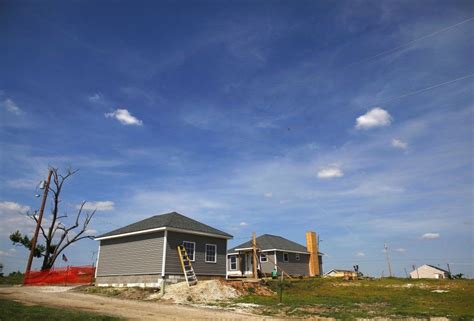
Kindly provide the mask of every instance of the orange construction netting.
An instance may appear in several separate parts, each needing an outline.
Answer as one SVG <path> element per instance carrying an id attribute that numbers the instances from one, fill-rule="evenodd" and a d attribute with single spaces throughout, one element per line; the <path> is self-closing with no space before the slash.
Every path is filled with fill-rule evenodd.
<path id="1" fill-rule="evenodd" d="M 71 266 L 69 267 L 59 268 L 55 268 L 47 270 L 37 271 L 32 271 L 26 274 L 24 280 L 24 285 L 69 285 L 88 284 L 92 283 L 95 273 L 95 267 L 91 266 Z"/>

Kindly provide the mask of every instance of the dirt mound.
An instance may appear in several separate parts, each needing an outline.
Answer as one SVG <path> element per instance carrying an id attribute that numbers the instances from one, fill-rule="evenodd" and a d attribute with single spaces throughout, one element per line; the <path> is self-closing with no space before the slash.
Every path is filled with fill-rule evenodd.
<path id="1" fill-rule="evenodd" d="M 275 293 L 269 287 L 264 285 L 260 283 L 254 282 L 231 281 L 229 281 L 226 283 L 236 289 L 239 293 L 241 295 L 248 295 L 253 294 L 261 296 L 273 296 Z"/>
<path id="2" fill-rule="evenodd" d="M 196 285 L 189 287 L 186 282 L 182 282 L 165 287 L 165 293 L 161 299 L 171 300 L 177 303 L 209 303 L 217 301 L 221 301 L 231 299 L 239 296 L 238 290 L 218 280 L 209 280 L 207 281 L 199 281 Z"/>

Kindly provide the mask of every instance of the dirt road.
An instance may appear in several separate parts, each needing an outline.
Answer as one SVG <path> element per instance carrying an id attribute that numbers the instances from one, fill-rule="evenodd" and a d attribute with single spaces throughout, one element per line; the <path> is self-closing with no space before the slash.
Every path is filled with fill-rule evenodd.
<path id="1" fill-rule="evenodd" d="M 204 308 L 179 305 L 161 302 L 148 302 L 118 299 L 69 291 L 69 288 L 53 287 L 16 287 L 0 287 L 0 298 L 15 300 L 27 304 L 32 304 L 82 310 L 121 317 L 130 320 L 242 320 L 272 320 L 269 318 L 257 316 L 250 314 Z"/>

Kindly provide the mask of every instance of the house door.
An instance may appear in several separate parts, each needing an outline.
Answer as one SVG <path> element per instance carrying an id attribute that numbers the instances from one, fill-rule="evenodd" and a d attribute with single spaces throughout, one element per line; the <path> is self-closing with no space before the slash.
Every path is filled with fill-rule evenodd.
<path id="1" fill-rule="evenodd" d="M 244 274 L 246 275 L 253 274 L 253 265 L 252 254 L 250 253 L 246 253 L 245 256 L 245 267 Z"/>

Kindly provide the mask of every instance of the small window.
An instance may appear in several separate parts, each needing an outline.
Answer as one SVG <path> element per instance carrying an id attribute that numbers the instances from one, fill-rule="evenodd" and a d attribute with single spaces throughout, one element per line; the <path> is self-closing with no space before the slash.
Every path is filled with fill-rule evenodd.
<path id="1" fill-rule="evenodd" d="M 300 254 L 298 253 L 296 253 L 295 256 L 296 261 L 300 261 Z"/>
<path id="2" fill-rule="evenodd" d="M 260 262 L 267 262 L 268 260 L 267 255 L 263 253 L 261 253 L 260 256 Z"/>
<path id="3" fill-rule="evenodd" d="M 237 270 L 237 257 L 235 256 L 230 256 L 230 270 Z"/>
<path id="4" fill-rule="evenodd" d="M 283 253 L 283 261 L 285 262 L 289 262 L 289 254 L 287 253 Z"/>
<path id="5" fill-rule="evenodd" d="M 213 244 L 206 244 L 205 251 L 205 262 L 210 263 L 216 263 L 217 261 L 217 256 L 216 254 L 217 250 L 217 246 Z"/>
<path id="6" fill-rule="evenodd" d="M 183 241 L 183 245 L 186 250 L 187 253 L 189 258 L 191 261 L 195 261 L 195 242 L 193 242 Z"/>

